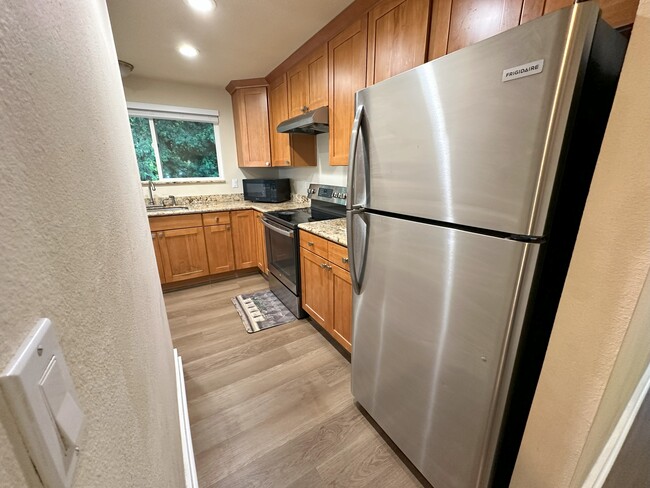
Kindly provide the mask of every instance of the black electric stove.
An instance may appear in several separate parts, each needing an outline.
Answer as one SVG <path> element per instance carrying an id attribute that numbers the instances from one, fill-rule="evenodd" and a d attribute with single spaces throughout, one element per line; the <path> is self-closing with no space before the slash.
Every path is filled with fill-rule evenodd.
<path id="1" fill-rule="evenodd" d="M 320 221 L 345 217 L 345 205 L 312 199 L 312 207 L 307 207 L 295 209 L 274 211 L 266 212 L 264 216 L 280 224 L 294 229 L 298 227 L 298 224 L 316 221 Z M 340 194 L 345 196 L 345 193 Z"/>
<path id="2" fill-rule="evenodd" d="M 291 311 L 295 316 L 300 318 L 305 316 L 301 303 L 301 292 L 298 225 L 303 223 L 333 219 L 345 217 L 346 188 L 332 186 L 311 184 L 307 194 L 311 202 L 311 206 L 297 209 L 265 212 L 262 221 L 265 227 L 266 246 L 269 271 L 269 285 L 271 290 Z"/>

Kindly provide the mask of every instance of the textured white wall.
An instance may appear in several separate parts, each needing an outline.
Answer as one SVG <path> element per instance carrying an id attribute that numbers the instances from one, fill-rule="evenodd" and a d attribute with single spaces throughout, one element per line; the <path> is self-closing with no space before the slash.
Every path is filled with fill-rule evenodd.
<path id="1" fill-rule="evenodd" d="M 159 80 L 132 75 L 123 80 L 125 97 L 128 101 L 217 110 L 220 114 L 219 130 L 225 183 L 216 183 L 157 185 L 156 196 L 164 196 L 171 195 L 180 196 L 209 194 L 242 193 L 241 178 L 269 177 L 273 178 L 277 177 L 277 170 L 272 168 L 248 169 L 239 169 L 237 160 L 232 103 L 231 98 L 225 88 L 189 84 Z M 239 182 L 238 188 L 232 188 L 231 183 L 232 178 L 237 178 Z M 143 194 L 148 197 L 148 190 L 146 185 L 143 189 Z"/>
<path id="2" fill-rule="evenodd" d="M 2 200 L 0 219 L 0 368 L 4 367 L 40 316 L 54 320 L 87 420 L 75 486 L 87 488 L 128 487 L 179 487 L 184 484 L 171 343 L 131 142 L 125 104 L 104 0 L 26 2 L 22 0 L 5 0 L 0 3 L 0 193 Z M 40 486 L 4 400 L 0 398 L 0 487 Z"/>
<path id="3" fill-rule="evenodd" d="M 650 267 L 650 175 L 648 164 L 650 149 L 650 50 L 650 0 L 641 0 L 616 97 L 594 176 L 549 346 L 517 462 L 511 488 L 552 488 L 579 487 L 605 442 L 647 363 L 650 338 L 648 331 L 649 309 L 642 299 L 642 292 Z"/>

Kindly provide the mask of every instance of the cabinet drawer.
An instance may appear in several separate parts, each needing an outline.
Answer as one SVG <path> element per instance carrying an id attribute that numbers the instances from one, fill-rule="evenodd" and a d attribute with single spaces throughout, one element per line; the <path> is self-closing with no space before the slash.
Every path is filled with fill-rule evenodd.
<path id="1" fill-rule="evenodd" d="M 190 214 L 186 215 L 165 216 L 155 217 L 149 217 L 149 223 L 151 231 L 158 231 L 178 229 L 194 227 L 201 227 L 202 223 L 201 214 Z"/>
<path id="2" fill-rule="evenodd" d="M 349 271 L 348 254 L 348 250 L 346 247 L 336 244 L 332 242 L 328 242 L 328 258 L 331 263 L 336 265 L 344 269 Z"/>
<path id="3" fill-rule="evenodd" d="M 203 226 L 213 225 L 230 224 L 230 212 L 225 211 L 223 212 L 217 212 L 207 213 L 203 214 Z"/>
<path id="4" fill-rule="evenodd" d="M 325 259 L 328 259 L 328 241 L 325 239 L 317 236 L 308 232 L 300 231 L 300 246 L 312 252 Z"/>

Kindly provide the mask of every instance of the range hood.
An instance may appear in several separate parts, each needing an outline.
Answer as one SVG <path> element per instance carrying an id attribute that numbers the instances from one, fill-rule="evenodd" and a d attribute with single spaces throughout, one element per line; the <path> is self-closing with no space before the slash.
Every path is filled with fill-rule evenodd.
<path id="1" fill-rule="evenodd" d="M 329 132 L 328 122 L 329 124 L 328 107 L 322 107 L 289 119 L 281 123 L 277 127 L 277 132 L 282 133 L 292 133 L 316 135 L 317 134 Z"/>

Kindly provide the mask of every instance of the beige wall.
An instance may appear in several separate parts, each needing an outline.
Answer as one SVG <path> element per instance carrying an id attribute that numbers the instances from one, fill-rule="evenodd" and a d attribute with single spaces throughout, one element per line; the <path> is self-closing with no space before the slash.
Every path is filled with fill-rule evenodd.
<path id="1" fill-rule="evenodd" d="M 219 131 L 225 183 L 178 184 L 168 185 L 161 184 L 157 185 L 156 196 L 164 196 L 171 195 L 180 196 L 206 194 L 241 193 L 241 178 L 270 177 L 277 177 L 277 170 L 261 168 L 253 170 L 249 169 L 243 170 L 238 168 L 231 97 L 224 88 L 211 86 L 195 85 L 159 80 L 137 76 L 137 65 L 133 74 L 123 80 L 124 92 L 127 101 L 217 110 L 220 114 Z M 237 178 L 239 184 L 238 188 L 232 188 L 232 178 Z M 147 188 L 143 186 L 143 195 L 148 196 Z"/>
<path id="2" fill-rule="evenodd" d="M 306 194 L 310 183 L 317 183 L 341 186 L 347 186 L 347 166 L 329 166 L 329 134 L 322 134 L 317 136 L 317 166 L 313 167 L 295 168 L 285 168 L 279 170 L 279 176 L 283 178 L 292 178 L 292 192 L 299 194 Z"/>
<path id="3" fill-rule="evenodd" d="M 7 0 L 0 2 L 0 85 L 2 105 L 0 112 L 0 144 L 3 153 L 0 168 L 0 194 L 3 200 L 0 215 L 0 369 L 4 368 L 40 316 L 53 319 L 87 419 L 74 487 L 180 487 L 184 484 L 172 346 L 145 213 L 105 2 L 101 0 L 31 2 Z M 0 487 L 41 487 L 4 399 L 0 398 Z"/>
<path id="4" fill-rule="evenodd" d="M 648 361 L 650 312 L 640 299 L 650 266 L 650 171 L 648 165 L 650 150 L 650 59 L 650 0 L 641 0 L 638 14 L 613 109 L 599 159 L 545 361 L 513 477 L 512 487 L 531 488 L 558 488 L 580 486 L 612 429 Z"/>

